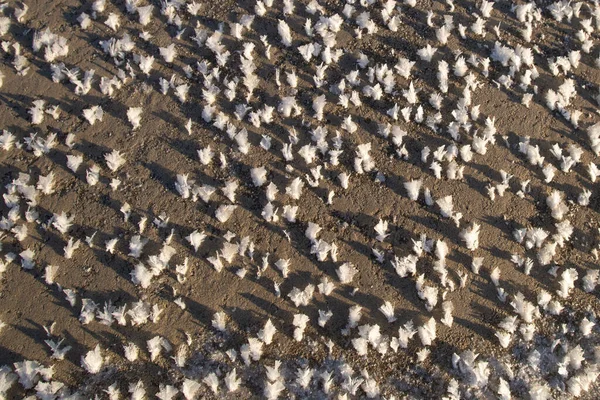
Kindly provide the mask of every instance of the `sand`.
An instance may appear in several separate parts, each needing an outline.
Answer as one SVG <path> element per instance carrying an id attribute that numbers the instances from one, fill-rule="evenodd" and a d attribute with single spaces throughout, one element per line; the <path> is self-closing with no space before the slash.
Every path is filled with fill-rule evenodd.
<path id="1" fill-rule="evenodd" d="M 544 314 L 536 323 L 536 339 L 529 344 L 516 339 L 507 350 L 500 347 L 494 333 L 504 317 L 513 314 L 509 299 L 520 291 L 534 304 L 541 288 L 554 295 L 559 286 L 546 267 L 536 264 L 529 276 L 509 260 L 514 253 L 536 258 L 535 250 L 527 250 L 513 239 L 514 229 L 528 227 L 556 230 L 544 198 L 554 189 L 560 190 L 570 203 L 566 217 L 575 228 L 571 240 L 558 250 L 551 265 L 577 269 L 580 279 L 598 264 L 591 251 L 598 246 L 598 203 L 586 165 L 597 160 L 582 128 L 578 129 L 544 105 L 543 93 L 563 82 L 549 72 L 546 59 L 580 47 L 573 37 L 578 27 L 546 18 L 535 30 L 531 43 L 524 42 L 509 3 L 495 3 L 486 36 L 461 40 L 455 30 L 447 47 L 440 46 L 432 64 L 417 59 L 416 51 L 428 43 L 435 45 L 435 31 L 424 23 L 427 11 L 432 10 L 436 27 L 443 23 L 443 15 L 452 15 L 455 23 L 472 24 L 475 3 L 457 2 L 452 13 L 440 2 L 419 1 L 414 9 L 403 5 L 398 33 L 382 27 L 379 12 L 371 12 L 380 29 L 358 41 L 346 22 L 337 37 L 346 54 L 327 70 L 328 83 L 316 90 L 312 81 L 315 65 L 304 62 L 298 52 L 280 45 L 276 21 L 282 17 L 280 3 L 243 35 L 257 44 L 254 54 L 261 82 L 248 105 L 257 109 L 266 104 L 277 107 L 280 96 L 294 94 L 289 86 L 279 90 L 274 82 L 275 68 L 297 71 L 299 79 L 296 97 L 303 113 L 287 119 L 275 112 L 274 122 L 257 127 L 233 117 L 234 104 L 244 101 L 240 93 L 233 103 L 219 96 L 218 105 L 238 127 L 246 127 L 252 148 L 243 155 L 225 134 L 202 120 L 202 76 L 194 71 L 187 103 L 159 92 L 159 77 L 185 76 L 183 67 L 204 59 L 214 64 L 213 54 L 189 40 L 197 23 L 211 32 L 224 22 L 224 43 L 231 50 L 232 65 L 237 65 L 239 44 L 229 34 L 228 22 L 253 11 L 253 1 L 203 4 L 197 17 L 181 12 L 186 30 L 180 40 L 173 38 L 177 30 L 155 11 L 153 21 L 143 29 L 154 35 L 148 43 L 137 37 L 142 28 L 135 17 L 126 14 L 123 2 L 108 2 L 106 11 L 85 31 L 78 26 L 77 17 L 91 8 L 76 1 L 26 1 L 29 9 L 22 23 L 14 23 L 2 40 L 19 43 L 32 66 L 26 76 L 18 76 L 11 64 L 14 56 L 3 52 L 0 127 L 13 133 L 21 144 L 32 131 L 43 137 L 56 132 L 58 145 L 39 158 L 24 148 L 0 152 L 2 187 L 27 172 L 35 183 L 39 174 L 55 173 L 55 193 L 38 196 L 39 223 L 27 222 L 28 236 L 19 243 L 9 231 L 2 240 L 2 253 L 34 250 L 36 267 L 30 271 L 21 268 L 18 260 L 8 265 L 0 284 L 0 320 L 7 324 L 0 334 L 0 366 L 31 359 L 54 367 L 54 378 L 88 398 L 116 382 L 125 394 L 129 383 L 142 379 L 151 399 L 161 383 L 180 386 L 184 377 L 200 380 L 212 371 L 222 375 L 236 367 L 243 386 L 237 393 L 213 395 L 204 384 L 201 389 L 203 397 L 261 398 L 264 386 L 264 366 L 282 359 L 284 376 L 290 383 L 298 366 L 335 371 L 345 361 L 358 373 L 365 368 L 380 384 L 383 396 L 441 398 L 450 379 L 462 376 L 452 366 L 452 356 L 470 349 L 485 359 L 505 361 L 519 370 L 523 356 L 557 335 L 561 323 L 576 327 L 583 315 L 596 315 L 599 309 L 597 291 L 585 293 L 579 281 L 569 297 L 561 301 L 567 310 L 557 317 Z M 434 149 L 454 142 L 444 128 L 436 132 L 416 122 L 394 121 L 384 113 L 396 102 L 405 107 L 401 92 L 410 82 L 398 76 L 395 94 L 385 94 L 381 101 L 362 97 L 363 105 L 344 110 L 327 89 L 353 68 L 361 50 L 375 63 L 394 65 L 400 55 L 417 61 L 412 74 L 427 116 L 431 111 L 426 98 L 436 87 L 437 60 L 446 59 L 452 68 L 455 52 L 488 57 L 496 39 L 491 28 L 501 22 L 504 42 L 540 48 L 534 57 L 538 70 L 538 91 L 529 107 L 521 104 L 522 91 L 516 82 L 509 90 L 490 82 L 509 70 L 492 61 L 489 80 L 481 75 L 480 68 L 471 68 L 483 87 L 472 92 L 472 105 L 479 104 L 481 115 L 470 133 L 462 133 L 459 145 L 471 143 L 474 130 L 483 131 L 485 117 L 495 117 L 497 143 L 465 165 L 463 180 L 437 179 L 419 157 L 424 146 Z M 468 273 L 467 286 L 447 293 L 455 308 L 452 328 L 440 324 L 441 306 L 427 313 L 415 289 L 415 277 L 399 278 L 390 262 L 394 255 L 406 256 L 421 233 L 448 243 L 447 276 L 458 285 L 460 274 Z M 358 334 L 342 335 L 352 305 L 364 308 L 360 324 L 380 324 L 383 336 L 396 336 L 398 327 L 411 319 L 419 326 L 433 316 L 438 320 L 437 337 L 425 362 L 416 362 L 416 354 L 422 347 L 416 335 L 407 348 L 381 355 L 371 348 L 367 357 L 358 356 L 350 341 Z M 339 129 L 344 145 L 339 167 L 325 164 L 318 187 L 305 186 L 301 200 L 291 200 L 284 190 L 291 180 L 328 160 L 325 155 L 309 166 L 296 153 L 294 161 L 286 164 L 279 151 L 293 125 L 301 138 L 295 150 L 310 142 L 310 128 L 327 126 L 330 139 Z M 53 83 L 48 62 L 31 50 L 33 33 L 46 28 L 68 39 L 70 54 L 59 61 L 83 71 L 94 69 L 96 74 L 90 93 L 76 96 L 73 83 Z M 102 52 L 99 42 L 128 32 L 137 44 L 133 53 L 153 54 L 157 59 L 148 78 L 130 61 L 136 77 L 127 81 L 110 99 L 99 91 L 98 80 L 118 73 L 113 60 Z M 119 306 L 141 300 L 165 308 L 159 321 L 138 326 L 103 325 L 96 320 L 84 325 L 79 320 L 82 298 L 92 299 L 102 308 L 107 301 Z M 132 283 L 130 273 L 138 260 L 128 256 L 128 244 L 142 217 L 148 217 L 142 261 L 157 253 L 172 229 L 175 254 L 168 268 L 145 290 Z M 519 138 L 528 136 L 550 163 L 560 165 L 549 153 L 552 144 L 576 144 L 584 149 L 581 161 L 568 173 L 558 172 L 552 182 L 546 183 L 540 167 L 530 165 L 518 149 Z M 208 204 L 181 198 L 174 186 L 176 175 L 186 173 L 197 183 L 220 187 L 231 178 L 240 182 L 234 215 L 224 224 L 214 218 L 217 206 L 228 201 L 218 190 Z M 580 128 L 597 122 L 595 97 L 599 83 L 595 48 L 570 75 L 579 89 L 571 107 L 582 111 Z M 274 207 L 298 204 L 297 222 L 266 222 L 260 214 L 267 202 L 262 188 L 255 188 L 249 178 L 250 168 L 266 166 L 269 179 L 280 189 Z M 226 358 L 225 350 L 238 349 L 259 331 L 269 317 L 278 329 L 274 343 L 265 347 L 262 359 L 249 365 Z M 420 177 L 435 199 L 452 194 L 455 210 L 464 214 L 459 228 L 437 208 L 409 200 L 402 183 Z M 248 235 L 255 245 L 254 258 L 239 256 L 218 274 L 206 260 L 221 248 L 226 232 L 235 232 L 235 242 Z M 321 225 L 320 239 L 337 244 L 339 262 L 317 261 L 304 234 L 309 221 Z M 331 296 L 316 295 L 308 306 L 295 307 L 286 295 L 294 288 L 319 283 L 324 276 L 337 285 Z M 409 133 L 404 141 L 409 157 L 400 160 L 390 139 L 377 134 L 378 123 L 396 123 Z M 369 142 L 376 170 L 358 176 L 352 166 L 356 145 Z M 80 359 L 98 343 L 108 359 L 99 374 L 86 374 Z M 442 110 L 442 128 L 453 120 L 451 113 L 465 85 L 451 73 L 451 86 Z M 34 127 L 27 111 L 38 98 L 61 109 L 57 120 L 48 115 Z M 53 337 L 72 347 L 63 361 L 51 360 L 44 326 L 54 323 Z M 336 389 L 327 395 L 315 378 L 310 390 L 292 389 L 282 397 L 325 398 L 338 392 L 341 379 L 336 371 Z M 158 335 L 168 339 L 174 350 L 151 363 L 145 342 Z M 301 27 L 308 15 L 299 1 L 296 13 L 287 19 L 297 44 L 309 42 Z M 468 251 L 458 234 L 473 221 L 481 226 L 478 250 Z M 223 169 L 217 159 L 208 166 L 200 165 L 196 151 L 209 145 L 226 156 L 229 164 Z M 432 253 L 422 257 L 417 267 L 428 283 L 440 287 Z M 504 196 L 490 200 L 485 186 L 501 183 L 500 169 L 514 175 Z M 83 240 L 96 231 L 93 248 L 83 243 L 71 260 L 62 255 L 68 237 Z M 55 213 L 74 215 L 73 225 L 65 235 L 46 224 Z M 311 321 L 301 342 L 293 341 L 293 314 L 306 313 Z M 351 262 L 359 271 L 350 285 L 339 284 L 335 270 L 343 262 Z M 103 154 L 118 149 L 128 161 L 115 173 L 106 168 Z M 463 389 L 465 397 L 493 398 L 499 373 L 495 374 L 488 388 Z M 324 122 L 313 119 L 312 98 L 324 93 L 328 100 Z M 105 118 L 92 126 L 82 117 L 82 109 L 101 104 Z M 133 131 L 126 117 L 127 107 L 143 107 L 141 128 Z M 190 335 L 189 360 L 181 369 L 171 358 Z M 497 267 L 509 301 L 500 302 L 489 272 Z M 178 58 L 170 65 L 160 58 L 157 48 L 176 43 Z M 184 238 L 196 229 L 209 235 L 196 253 Z M 122 345 L 132 341 L 142 349 L 139 361 L 125 361 Z M 228 333 L 217 332 L 210 323 L 217 310 L 228 315 Z M 94 163 L 102 168 L 100 182 L 92 187 L 86 183 L 85 169 Z M 389 222 L 389 238 L 377 243 L 373 228 L 381 218 Z M 65 167 L 67 154 L 82 154 L 85 161 L 76 174 Z M 116 34 L 101 22 L 111 11 L 121 15 L 121 26 Z M 395 306 L 397 322 L 390 324 L 378 309 L 387 300 Z M 526 375 L 549 382 L 555 396 L 562 396 L 554 373 Z M 190 270 L 184 283 L 178 282 L 174 267 L 188 257 Z M 277 259 L 291 259 L 291 273 L 285 280 L 273 265 Z M 510 383 L 516 398 L 525 397 L 529 383 L 516 379 Z M 55 286 L 44 282 L 45 265 L 59 266 Z M 71 307 L 57 285 L 77 291 L 77 306 Z M 348 113 L 359 128 L 353 135 L 339 128 Z M 267 35 L 273 47 L 271 61 L 265 58 L 259 35 Z M 589 207 L 577 205 L 576 198 L 584 188 L 593 192 Z M 334 312 L 324 329 L 316 324 L 319 309 Z M 343 171 L 351 173 L 349 190 L 340 188 L 336 175 Z M 321 2 L 327 13 L 342 12 L 343 2 Z M 470 272 L 473 256 L 485 258 L 479 276 Z M 267 252 L 272 265 L 258 278 L 256 271 Z M 273 147 L 268 152 L 258 146 L 263 134 L 272 137 Z M 119 237 L 113 255 L 105 251 L 104 242 Z M 167 228 L 159 228 L 151 222 L 162 214 L 168 218 Z M 232 77 L 239 72 L 230 65 L 221 71 L 221 77 Z M 126 202 L 132 207 L 128 222 L 119 210 Z M 530 192 L 518 197 L 521 182 L 529 180 Z M 14 387 L 8 398 L 34 393 Z M 72 150 L 64 143 L 67 133 L 76 134 Z M 372 247 L 383 252 L 383 264 L 373 258 Z M 590 350 L 597 339 L 597 329 L 585 342 Z M 113 177 L 123 182 L 114 192 L 108 184 Z M 22 224 L 27 205 L 22 199 L 18 224 Z M 249 271 L 243 280 L 235 274 L 240 267 Z M 191 136 L 184 127 L 189 117 L 193 122 Z M 326 203 L 328 191 L 336 191 L 331 205 Z M 273 281 L 280 283 L 281 297 L 275 295 Z M 173 302 L 182 297 L 185 311 Z M 12 15 L 13 4 L 9 4 L 4 15 Z"/>

